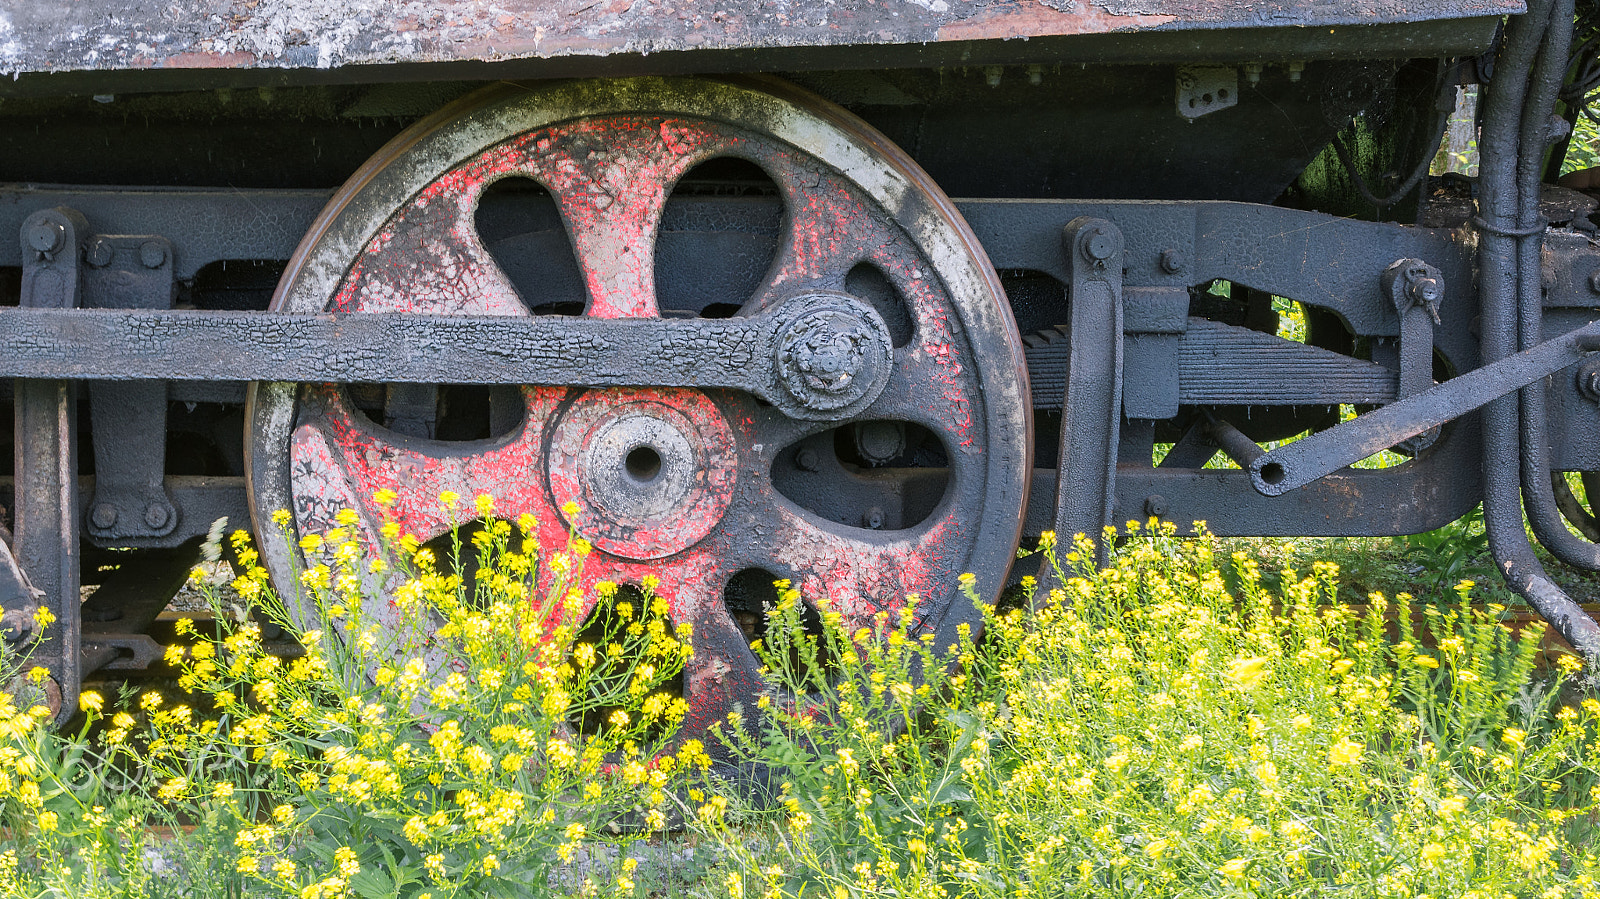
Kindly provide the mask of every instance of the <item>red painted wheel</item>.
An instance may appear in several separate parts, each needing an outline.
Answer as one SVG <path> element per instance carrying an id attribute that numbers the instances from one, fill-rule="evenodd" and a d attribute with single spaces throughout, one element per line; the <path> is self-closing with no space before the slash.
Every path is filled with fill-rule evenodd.
<path id="1" fill-rule="evenodd" d="M 544 547 L 562 546 L 570 526 L 595 544 L 582 580 L 633 583 L 655 573 L 674 620 L 692 622 L 695 654 L 685 674 L 689 734 L 697 733 L 765 689 L 740 620 L 739 586 L 789 577 L 808 598 L 828 597 L 853 626 L 920 594 L 918 628 L 946 643 L 976 614 L 957 589 L 958 575 L 969 570 L 992 598 L 1002 586 L 1019 537 L 1031 463 L 1028 394 L 1020 344 L 998 281 L 970 231 L 926 175 L 882 137 L 841 110 L 780 83 L 641 79 L 530 88 L 501 86 L 445 109 L 397 138 L 338 193 L 292 259 L 273 304 L 278 311 L 533 315 L 537 300 L 518 291 L 477 230 L 475 215 L 484 192 L 504 177 L 528 177 L 549 191 L 566 231 L 586 295 L 583 315 L 638 320 L 641 335 L 657 328 L 656 250 L 664 204 L 681 175 L 709 159 L 730 157 L 753 163 L 769 176 L 784 209 L 774 262 L 736 315 L 793 309 L 771 336 L 774 403 L 733 390 L 600 388 L 587 385 L 521 387 L 515 424 L 499 436 L 460 443 L 413 435 L 361 409 L 360 390 L 329 385 L 255 384 L 250 415 L 251 501 L 262 533 L 273 510 L 288 509 L 301 533 L 325 531 L 340 508 L 356 509 L 371 540 L 381 517 L 369 498 L 382 487 L 394 490 L 403 527 L 427 540 L 448 528 L 437 498 L 442 491 L 493 495 L 502 516 L 536 515 Z M 881 302 L 851 295 L 851 277 L 865 263 L 877 272 L 905 326 L 893 334 Z M 267 568 L 281 584 L 293 580 L 302 560 L 267 540 Z M 892 508 L 839 509 L 856 485 Z M 715 352 L 719 346 L 681 348 L 676 364 Z"/>

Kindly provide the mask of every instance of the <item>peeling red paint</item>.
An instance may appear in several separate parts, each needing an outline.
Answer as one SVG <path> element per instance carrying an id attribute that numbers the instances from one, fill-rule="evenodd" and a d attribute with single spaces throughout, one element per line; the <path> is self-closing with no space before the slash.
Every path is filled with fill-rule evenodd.
<path id="1" fill-rule="evenodd" d="M 240 68 L 253 66 L 261 60 L 253 53 L 244 50 L 226 53 L 215 54 L 200 52 L 186 52 L 167 57 L 161 60 L 160 65 L 165 68 Z M 146 60 L 145 65 L 152 65 L 154 60 Z"/>
<path id="2" fill-rule="evenodd" d="M 936 39 L 940 41 L 956 41 L 1037 37 L 1053 35 L 1074 35 L 1146 30 L 1174 23 L 1180 18 L 1173 14 L 1114 14 L 1092 2 L 1074 3 L 1070 12 L 1059 10 L 1036 0 L 1014 0 L 980 7 L 976 14 L 939 26 Z"/>
<path id="3" fill-rule="evenodd" d="M 445 313 L 518 314 L 525 308 L 477 238 L 472 218 L 480 195 L 496 180 L 517 175 L 535 179 L 551 191 L 564 217 L 589 294 L 588 315 L 605 318 L 654 317 L 654 237 L 669 188 L 685 171 L 711 155 L 738 148 L 739 139 L 687 127 L 670 119 L 621 116 L 587 120 L 535 131 L 502 144 L 438 178 L 409 203 L 370 243 L 334 303 L 338 311 L 407 311 Z"/>

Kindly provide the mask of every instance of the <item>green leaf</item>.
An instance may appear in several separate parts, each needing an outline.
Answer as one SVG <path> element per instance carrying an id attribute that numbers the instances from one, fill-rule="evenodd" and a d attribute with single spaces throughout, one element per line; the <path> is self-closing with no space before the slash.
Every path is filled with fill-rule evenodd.
<path id="1" fill-rule="evenodd" d="M 398 895 L 396 884 L 389 876 L 373 868 L 364 868 L 349 879 L 349 889 L 361 899 L 395 899 Z"/>

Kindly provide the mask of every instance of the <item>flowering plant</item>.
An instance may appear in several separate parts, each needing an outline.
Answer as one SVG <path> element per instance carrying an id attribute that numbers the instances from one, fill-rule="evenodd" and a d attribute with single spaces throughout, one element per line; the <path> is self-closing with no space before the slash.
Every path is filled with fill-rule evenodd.
<path id="1" fill-rule="evenodd" d="M 1471 584 L 1461 587 L 1461 606 L 1429 614 L 1423 633 L 1409 631 L 1409 597 L 1395 596 L 1401 632 L 1390 634 L 1384 596 L 1374 596 L 1364 617 L 1335 602 L 1337 567 L 1319 563 L 1308 578 L 1285 570 L 1280 592 L 1266 590 L 1252 560 L 1235 556 L 1237 590 L 1229 591 L 1207 540 L 1177 540 L 1169 528 L 1134 529 L 1104 569 L 1092 566 L 1094 548 L 1082 539 L 1058 561 L 1050 534 L 1042 548 L 1063 587 L 1032 597 L 1034 611 L 985 612 L 984 638 L 941 648 L 913 639 L 904 619 L 882 641 L 842 633 L 824 609 L 822 644 L 839 648 L 832 681 L 793 678 L 781 663 L 805 637 L 792 627 L 769 628 L 765 657 L 801 701 L 764 733 L 735 741 L 744 753 L 786 770 L 786 809 L 765 821 L 767 840 L 755 850 L 730 829 L 709 829 L 739 863 L 726 884 L 734 895 L 1050 897 L 1075 896 L 1312 896 L 1407 897 L 1598 896 L 1600 702 L 1562 691 L 1583 666 L 1575 656 L 1559 655 L 1547 674 L 1538 669 L 1541 631 L 1531 626 L 1515 637 L 1488 612 L 1468 605 Z"/>
<path id="2" fill-rule="evenodd" d="M 464 545 L 457 529 L 451 559 L 473 552 L 475 565 L 467 576 L 392 522 L 383 529 L 388 551 L 373 556 L 354 533 L 355 513 L 341 513 L 335 529 L 298 540 L 307 564 L 297 596 L 286 600 L 271 590 L 247 534 L 231 537 L 242 574 L 233 585 L 267 623 L 289 632 L 305 652 L 287 660 L 269 651 L 260 621 L 231 617 L 215 602 L 215 625 L 179 622 L 180 641 L 166 653 L 184 696 L 147 692 L 137 701 L 144 721 L 125 711 L 114 716 L 107 740 L 128 750 L 160 783 L 157 799 L 196 818 L 217 820 L 234 833 L 234 867 L 255 893 L 317 899 L 339 896 L 428 897 L 543 894 L 550 889 L 552 868 L 627 817 L 657 829 L 664 823 L 675 779 L 710 764 L 700 745 L 688 740 L 669 752 L 668 740 L 687 707 L 666 689 L 691 652 L 686 627 L 671 627 L 665 602 L 643 589 L 597 584 L 599 609 L 586 622 L 576 619 L 585 597 L 575 587 L 588 546 L 574 536 L 551 583 L 537 582 L 535 522 L 497 519 L 490 496 L 477 498 L 481 522 Z M 364 593 L 363 574 L 398 574 L 387 608 Z M 624 862 L 604 884 L 589 880 L 582 890 L 633 893 L 631 863 Z"/>

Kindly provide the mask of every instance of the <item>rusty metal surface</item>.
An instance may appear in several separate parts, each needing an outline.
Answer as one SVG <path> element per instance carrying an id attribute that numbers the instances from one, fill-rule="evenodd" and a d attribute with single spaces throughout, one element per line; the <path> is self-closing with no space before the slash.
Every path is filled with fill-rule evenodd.
<path id="1" fill-rule="evenodd" d="M 713 0 L 409 0 L 79 0 L 69 3 L 8 0 L 0 9 L 0 73 L 135 69 L 326 68 L 400 63 L 478 61 L 789 48 L 918 45 L 1044 37 L 1252 28 L 1369 26 L 1516 14 L 1524 8 L 1519 0 L 1359 0 L 1337 3 L 1308 0 L 893 0 L 844 4 L 821 0 L 766 3 Z"/>

